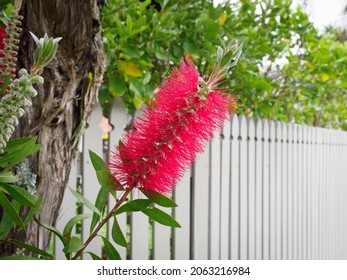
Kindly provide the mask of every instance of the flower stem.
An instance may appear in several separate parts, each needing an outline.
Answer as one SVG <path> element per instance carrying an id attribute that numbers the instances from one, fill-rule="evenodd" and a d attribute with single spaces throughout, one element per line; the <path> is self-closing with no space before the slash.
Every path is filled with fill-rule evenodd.
<path id="1" fill-rule="evenodd" d="M 93 232 L 85 242 L 83 246 L 76 254 L 72 259 L 73 260 L 75 260 L 82 255 L 85 249 L 89 244 L 97 235 L 100 230 L 104 225 L 115 213 L 119 207 L 125 200 L 131 191 L 132 191 L 133 187 L 130 187 L 126 188 L 122 196 L 117 202 L 113 208 L 107 215 L 99 224 Z"/>

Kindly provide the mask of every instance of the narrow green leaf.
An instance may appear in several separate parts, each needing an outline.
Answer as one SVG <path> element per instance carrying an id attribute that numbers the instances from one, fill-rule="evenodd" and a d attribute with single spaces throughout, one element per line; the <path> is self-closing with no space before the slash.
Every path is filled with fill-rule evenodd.
<path id="1" fill-rule="evenodd" d="M 53 256 L 50 254 L 40 249 L 25 243 L 21 241 L 12 239 L 8 241 L 19 246 L 26 249 L 27 250 L 36 254 L 41 255 L 47 258 L 52 259 L 53 259 Z"/>
<path id="2" fill-rule="evenodd" d="M 155 221 L 163 225 L 174 227 L 181 227 L 179 223 L 172 217 L 166 213 L 161 210 L 157 208 L 153 208 L 151 209 L 146 209 L 142 210 L 142 212 Z"/>
<path id="3" fill-rule="evenodd" d="M 12 219 L 8 214 L 6 211 L 5 211 L 2 216 L 0 223 L 0 240 L 4 240 L 10 231 L 11 229 L 14 225 L 14 223 Z"/>
<path id="4" fill-rule="evenodd" d="M 27 157 L 33 147 L 34 143 L 30 143 L 30 141 L 28 144 L 23 146 L 21 150 L 16 150 L 12 152 L 7 154 L 1 158 L 0 159 L 0 166 L 6 169 L 5 170 L 5 171 L 8 170 L 18 163 L 22 161 L 23 159 Z"/>
<path id="5" fill-rule="evenodd" d="M 20 255 L 11 255 L 13 256 L 9 256 L 1 258 L 0 259 L 1 260 L 41 260 L 43 259 L 31 257 L 30 256 Z"/>
<path id="6" fill-rule="evenodd" d="M 100 171 L 96 171 L 97 178 L 100 185 L 111 191 L 115 189 L 119 186 L 114 180 L 114 179 L 111 174 L 108 170 L 98 170 Z"/>
<path id="7" fill-rule="evenodd" d="M 80 214 L 70 219 L 64 228 L 63 233 L 64 237 L 67 237 L 71 235 L 71 232 L 74 225 L 79 222 L 85 219 L 91 218 L 93 216 L 90 214 Z"/>
<path id="8" fill-rule="evenodd" d="M 22 138 L 18 138 L 10 140 L 7 144 L 5 151 L 9 153 L 16 150 L 19 150 L 25 145 L 33 139 L 35 139 L 35 143 L 37 139 L 37 137 L 24 137 Z"/>
<path id="9" fill-rule="evenodd" d="M 36 199 L 36 198 L 23 188 L 13 185 L 4 184 L 0 184 L 0 190 L 2 189 L 6 191 L 7 193 L 8 194 L 23 205 L 25 205 L 31 207 L 35 207 Z"/>
<path id="10" fill-rule="evenodd" d="M 42 223 L 34 216 L 33 215 L 33 219 L 36 223 L 50 231 L 52 233 L 53 233 L 60 239 L 64 246 L 66 246 L 66 240 L 64 238 L 62 233 L 53 227 L 47 224 Z"/>
<path id="11" fill-rule="evenodd" d="M 18 213 L 13 206 L 8 200 L 3 193 L 3 192 L 0 191 L 0 205 L 2 205 L 5 212 L 7 212 L 9 215 L 17 225 L 19 225 L 23 230 L 25 226 L 23 222 Z"/>
<path id="12" fill-rule="evenodd" d="M 93 253 L 88 251 L 89 252 L 85 252 L 87 253 L 91 256 L 93 260 L 102 260 L 100 257 Z"/>
<path id="13" fill-rule="evenodd" d="M 25 142 L 25 144 L 21 144 L 20 145 L 21 141 L 18 142 L 18 145 L 15 145 L 11 144 L 9 150 L 8 147 L 4 150 L 8 153 L 6 155 L 0 158 L 0 167 L 4 168 L 4 172 L 8 170 L 20 162 L 25 158 L 32 154 L 41 148 L 43 146 L 40 144 L 35 144 L 37 137 L 28 138 L 28 141 Z"/>
<path id="14" fill-rule="evenodd" d="M 89 150 L 89 156 L 91 160 L 93 166 L 96 172 L 97 171 L 104 170 L 108 170 L 106 165 L 102 158 L 95 153 L 93 151 Z"/>
<path id="15" fill-rule="evenodd" d="M 154 191 L 147 191 L 143 189 L 140 190 L 153 202 L 163 207 L 171 207 L 169 208 L 177 207 L 177 204 L 172 200 L 168 197 L 158 192 Z"/>
<path id="16" fill-rule="evenodd" d="M 110 261 L 111 260 L 121 260 L 121 257 L 117 250 L 114 247 L 105 237 L 101 236 L 103 240 L 105 247 L 107 255 Z"/>
<path id="17" fill-rule="evenodd" d="M 41 149 L 44 145 L 42 144 L 35 144 L 31 150 L 28 156 L 35 153 Z"/>
<path id="18" fill-rule="evenodd" d="M 95 206 L 101 213 L 104 208 L 107 202 L 108 196 L 109 191 L 106 189 L 107 188 L 101 187 L 97 196 L 95 204 Z M 100 216 L 95 213 L 94 212 L 92 219 L 90 227 L 90 231 L 91 233 L 94 229 L 100 218 Z"/>
<path id="19" fill-rule="evenodd" d="M 77 199 L 85 206 L 93 212 L 97 214 L 100 218 L 101 215 L 101 212 L 95 207 L 93 203 L 92 203 L 87 199 L 83 196 L 75 191 L 69 187 L 70 190 Z"/>
<path id="20" fill-rule="evenodd" d="M 72 236 L 69 240 L 69 244 L 68 246 L 67 253 L 77 252 L 81 249 L 83 248 L 84 244 L 82 240 L 76 236 Z"/>
<path id="21" fill-rule="evenodd" d="M 231 49 L 229 52 L 225 53 L 220 63 L 221 68 L 222 67 L 227 66 L 227 64 L 229 64 L 234 55 L 234 53 Z"/>
<path id="22" fill-rule="evenodd" d="M 41 210 L 42 200 L 43 202 L 43 197 L 41 197 L 43 196 L 39 197 L 37 201 L 35 202 L 35 206 L 31 208 L 25 218 L 24 223 L 26 225 L 31 221 L 35 214 Z"/>
<path id="23" fill-rule="evenodd" d="M 116 217 L 114 217 L 114 221 L 112 229 L 112 237 L 115 243 L 116 243 L 121 246 L 126 247 L 128 246 L 127 242 L 119 225 Z"/>
<path id="24" fill-rule="evenodd" d="M 51 53 L 54 46 L 53 44 L 53 40 L 51 39 L 50 38 L 44 46 L 43 50 L 42 57 L 45 58 Z"/>
<path id="25" fill-rule="evenodd" d="M 124 212 L 132 212 L 141 211 L 145 209 L 152 203 L 151 200 L 147 199 L 135 199 L 137 200 L 132 200 L 123 205 L 117 210 L 115 214 L 117 215 Z"/>
<path id="26" fill-rule="evenodd" d="M 0 175 L 0 183 L 14 183 L 18 181 L 18 176 L 14 175 L 13 174 L 13 173 L 9 171 L 4 171 L 6 172 L 1 172 Z"/>

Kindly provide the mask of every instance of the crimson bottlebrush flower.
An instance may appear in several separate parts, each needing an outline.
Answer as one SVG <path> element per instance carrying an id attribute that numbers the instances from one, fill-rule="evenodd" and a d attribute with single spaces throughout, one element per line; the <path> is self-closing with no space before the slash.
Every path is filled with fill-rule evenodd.
<path id="1" fill-rule="evenodd" d="M 202 152 L 207 142 L 211 140 L 215 132 L 220 131 L 224 123 L 229 117 L 236 105 L 235 101 L 222 90 L 216 89 L 222 74 L 218 71 L 211 72 L 214 76 L 206 82 L 200 77 L 191 59 L 187 57 L 180 64 L 180 69 L 174 68 L 162 86 L 158 88 L 156 96 L 151 105 L 143 112 L 144 116 L 135 121 L 132 129 L 125 137 L 113 153 L 109 164 L 109 168 L 115 179 L 123 186 L 142 188 L 146 191 L 156 191 L 162 193 L 169 193 L 177 181 L 195 160 L 197 154 Z"/>
<path id="2" fill-rule="evenodd" d="M 0 50 L 4 50 L 4 40 L 6 36 L 6 32 L 5 29 L 1 28 L 0 29 Z M 0 58 L 1 56 L 3 54 L 0 54 Z"/>
<path id="3" fill-rule="evenodd" d="M 5 43 L 4 41 L 7 35 L 6 34 L 6 30 L 4 28 L 0 28 L 0 58 L 5 56 L 4 55 L 1 51 L 3 51 L 5 47 Z"/>

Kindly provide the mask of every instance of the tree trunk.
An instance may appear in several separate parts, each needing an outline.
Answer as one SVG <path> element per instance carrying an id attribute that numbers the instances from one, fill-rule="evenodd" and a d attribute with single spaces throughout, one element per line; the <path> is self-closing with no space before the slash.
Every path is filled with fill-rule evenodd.
<path id="1" fill-rule="evenodd" d="M 32 56 L 34 48 L 34 43 L 29 33 L 30 30 L 40 38 L 46 33 L 53 37 L 63 37 L 59 44 L 57 56 L 45 69 L 43 76 L 45 80 L 44 85 L 38 88 L 39 95 L 32 99 L 33 106 L 27 110 L 25 115 L 21 118 L 16 137 L 38 135 L 38 142 L 45 146 L 31 158 L 33 173 L 37 173 L 37 195 L 44 197 L 42 211 L 39 216 L 40 221 L 51 225 L 55 225 L 64 193 L 76 148 L 74 141 L 81 135 L 77 132 L 84 128 L 96 102 L 97 94 L 102 81 L 105 64 L 105 60 L 102 41 L 100 10 L 103 1 L 89 0 L 74 1 L 54 0 L 23 0 L 21 5 L 20 14 L 24 16 L 23 29 L 19 54 L 19 67 L 29 69 L 33 62 Z M 49 232 L 38 227 L 35 223 L 30 223 L 22 239 L 44 250 L 48 248 L 50 237 Z M 13 247 L 7 247 L 5 254 L 12 254 Z"/>

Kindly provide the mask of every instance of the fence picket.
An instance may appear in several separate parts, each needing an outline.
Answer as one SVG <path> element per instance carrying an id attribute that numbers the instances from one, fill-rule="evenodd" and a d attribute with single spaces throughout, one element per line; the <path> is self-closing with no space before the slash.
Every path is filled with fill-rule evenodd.
<path id="1" fill-rule="evenodd" d="M 193 259 L 208 259 L 208 249 L 209 223 L 208 219 L 209 215 L 209 152 L 209 146 L 207 146 L 204 152 L 200 154 L 194 166 L 193 171 L 193 221 Z"/>
<path id="2" fill-rule="evenodd" d="M 282 218 L 281 223 L 282 223 L 281 227 L 282 233 L 282 254 L 281 259 L 288 260 L 288 172 L 288 168 L 287 164 L 288 160 L 288 141 L 287 128 L 285 124 L 281 122 L 282 130 L 282 139 L 281 143 L 282 149 L 282 186 Z"/>
<path id="3" fill-rule="evenodd" d="M 65 226 L 70 219 L 75 216 L 76 212 L 76 199 L 70 190 L 71 189 L 65 188 L 64 195 L 59 214 L 56 224 L 57 229 L 62 232 Z M 72 164 L 70 173 L 69 177 L 68 186 L 76 192 L 77 176 L 77 163 L 75 158 Z M 55 237 L 54 247 L 55 259 L 62 260 L 66 259 L 63 250 L 63 244 L 59 238 Z M 76 227 L 73 227 L 71 234 L 72 236 L 76 234 Z"/>
<path id="4" fill-rule="evenodd" d="M 240 243 L 239 232 L 240 234 L 239 225 L 239 220 L 240 216 L 239 207 L 239 149 L 239 120 L 237 115 L 234 115 L 231 120 L 231 166 L 230 170 L 231 182 L 231 189 L 230 196 L 231 206 L 230 229 L 230 246 L 229 248 L 230 252 L 229 254 L 231 259 L 240 259 L 240 254 L 239 247 Z"/>
<path id="5" fill-rule="evenodd" d="M 191 172 L 187 171 L 178 183 L 175 188 L 173 195 L 173 197 L 178 207 L 173 209 L 173 216 L 180 224 L 182 228 L 173 228 L 173 250 L 172 254 L 174 259 L 179 260 L 187 260 L 191 258 L 191 219 L 194 217 L 191 217 Z"/>
<path id="6" fill-rule="evenodd" d="M 308 172 L 307 159 L 308 154 L 307 153 L 308 151 L 307 146 L 308 148 L 307 141 L 307 127 L 303 125 L 302 130 L 302 148 L 303 146 L 302 154 L 303 158 L 302 173 L 303 180 L 302 189 L 302 226 L 303 224 L 302 233 L 302 237 L 303 239 L 302 244 L 303 250 L 302 255 L 303 259 L 307 259 L 307 252 L 308 248 L 307 239 L 307 227 L 308 223 L 307 218 L 307 191 L 308 185 L 307 176 Z"/>
<path id="7" fill-rule="evenodd" d="M 277 139 L 275 123 L 274 121 L 269 121 L 269 131 L 270 135 L 269 142 L 269 167 L 270 165 L 269 174 L 269 186 L 270 204 L 269 208 L 270 214 L 270 238 L 269 236 L 270 242 L 270 259 L 274 260 L 276 257 L 276 211 L 277 213 L 276 204 L 276 189 L 277 181 L 276 183 L 277 164 L 276 159 L 277 161 L 276 154 L 278 153 L 277 148 Z"/>
<path id="8" fill-rule="evenodd" d="M 312 190 L 314 189 L 313 180 L 313 161 L 313 137 L 312 133 L 313 131 L 311 127 L 307 127 L 307 147 L 308 151 L 307 158 L 307 259 L 312 261 L 313 257 L 313 203 L 313 194 Z"/>
<path id="9" fill-rule="evenodd" d="M 222 158 L 221 149 L 222 142 L 220 134 L 216 134 L 214 138 L 210 144 L 210 176 L 209 180 L 210 186 L 209 194 L 210 192 L 210 199 L 209 206 L 210 210 L 209 221 L 209 259 L 217 260 L 221 258 L 221 254 L 220 250 L 222 249 L 220 245 L 221 243 L 221 218 L 215 218 L 217 217 L 221 217 L 222 200 L 221 193 L 221 177 L 226 179 L 227 189 L 229 186 L 229 163 L 228 165 L 230 153 L 225 153 L 228 159 L 225 163 L 227 170 L 224 172 L 225 176 L 221 176 L 221 172 L 223 174 L 223 170 L 221 171 L 221 168 L 224 168 L 224 163 L 221 165 Z M 224 133 L 226 133 L 227 143 L 229 143 L 230 132 L 230 125 L 229 123 L 225 125 Z M 228 133 L 227 128 L 229 128 L 229 132 Z M 227 151 L 223 151 L 223 153 Z"/>
<path id="10" fill-rule="evenodd" d="M 239 143 L 239 155 L 240 167 L 239 180 L 240 202 L 239 200 L 240 206 L 240 215 L 239 219 L 240 229 L 240 259 L 248 259 L 248 194 L 247 177 L 248 173 L 247 164 L 247 122 L 245 117 L 241 116 L 239 120 L 240 130 L 239 129 L 240 134 Z"/>
<path id="11" fill-rule="evenodd" d="M 155 222 L 152 224 L 153 230 L 153 237 L 152 235 L 153 241 L 153 259 L 160 260 L 170 260 L 171 258 L 171 250 L 170 246 L 171 240 L 171 232 L 172 228 L 170 227 L 165 226 Z M 171 216 L 172 214 L 172 209 L 170 208 L 166 208 L 158 206 L 155 206 L 158 208 Z"/>
<path id="12" fill-rule="evenodd" d="M 249 238 L 248 243 L 248 259 L 253 260 L 256 258 L 256 197 L 255 172 L 256 168 L 255 155 L 255 124 L 253 118 L 248 118 L 248 137 L 247 158 L 248 172 L 247 176 L 248 180 L 248 234 Z"/>
<path id="13" fill-rule="evenodd" d="M 265 120 L 263 122 L 263 259 L 268 260 L 270 257 L 270 198 L 269 177 L 270 173 L 269 162 L 269 141 L 270 137 L 269 130 L 269 122 Z"/>
<path id="14" fill-rule="evenodd" d="M 284 221 L 283 216 L 283 202 L 282 198 L 283 184 L 282 179 L 283 181 L 282 158 L 283 157 L 282 150 L 283 145 L 282 132 L 282 124 L 279 122 L 275 122 L 275 131 L 276 137 L 275 141 L 276 159 L 276 170 L 275 199 L 276 202 L 275 207 L 276 217 L 275 215 L 276 221 L 275 220 L 276 228 L 276 233 L 275 237 L 276 245 L 276 260 L 282 259 L 282 222 Z"/>
<path id="15" fill-rule="evenodd" d="M 262 148 L 263 142 L 262 143 L 263 135 L 263 124 L 262 120 L 256 120 L 255 141 L 255 199 L 255 207 L 256 211 L 255 220 L 256 224 L 255 225 L 256 243 L 255 245 L 256 249 L 255 256 L 257 260 L 263 259 L 263 222 L 262 224 L 263 216 L 263 164 L 262 166 L 263 158 Z"/>
<path id="16" fill-rule="evenodd" d="M 293 128 L 293 163 L 292 161 L 293 167 L 293 186 L 292 184 L 293 192 L 293 259 L 298 259 L 298 200 L 298 167 L 298 126 L 295 125 Z"/>
<path id="17" fill-rule="evenodd" d="M 113 104 L 113 109 L 110 116 L 110 123 L 114 126 L 114 130 L 109 134 L 109 146 L 111 154 L 107 155 L 110 157 L 115 148 L 118 144 L 124 133 L 124 129 L 127 123 L 127 113 L 124 106 L 122 99 L 117 99 Z M 115 247 L 123 260 L 127 258 L 127 251 L 125 247 L 120 246 L 113 241 L 112 236 L 112 228 L 113 222 L 112 220 L 108 222 L 108 236 L 110 241 Z M 117 215 L 117 220 L 121 230 L 126 237 L 127 230 L 127 221 L 126 212 L 121 214 Z M 109 196 L 108 207 L 110 210 L 116 202 L 113 196 Z"/>
<path id="18" fill-rule="evenodd" d="M 233 167 L 229 164 L 231 163 L 230 159 L 231 153 L 230 146 L 231 148 L 231 124 L 227 123 L 223 129 L 223 137 L 221 151 L 221 174 L 220 181 L 221 179 L 220 202 L 220 209 L 219 207 L 220 215 L 220 257 L 223 261 L 230 258 L 229 252 L 230 244 L 230 207 L 230 179 L 231 181 L 230 174 L 231 170 Z M 225 211 L 221 211 L 222 208 Z"/>
<path id="19" fill-rule="evenodd" d="M 83 137 L 83 157 L 82 161 L 83 163 L 82 178 L 83 190 L 83 194 L 90 202 L 95 202 L 97 195 L 99 191 L 99 184 L 95 174 L 94 169 L 90 160 L 88 152 L 90 150 L 102 157 L 103 153 L 102 146 L 102 130 L 98 126 L 102 119 L 102 113 L 101 106 L 97 105 L 93 112 L 89 122 L 88 128 L 87 128 Z M 101 256 L 102 250 L 102 245 L 101 238 L 94 238 L 94 240 L 88 245 L 87 250 L 90 251 L 99 256 Z M 90 219 L 82 221 L 82 236 L 84 241 L 88 238 L 90 229 L 91 220 Z M 83 206 L 83 213 L 93 213 L 87 207 Z M 91 259 L 91 257 L 87 254 L 83 255 L 83 259 Z"/>
<path id="20" fill-rule="evenodd" d="M 298 259 L 303 259 L 303 144 L 302 140 L 303 134 L 303 128 L 300 124 L 298 127 L 298 135 L 297 143 L 298 147 L 297 151 L 298 155 L 297 160 L 297 174 L 298 178 L 297 183 L 297 216 L 298 218 L 297 223 L 298 227 L 297 229 L 298 233 L 297 242 Z"/>
<path id="21" fill-rule="evenodd" d="M 294 245 L 293 240 L 294 236 L 293 235 L 293 228 L 294 230 L 293 219 L 294 215 L 293 214 L 293 206 L 294 202 L 293 195 L 293 189 L 294 185 L 293 180 L 294 176 L 293 169 L 293 131 L 294 125 L 290 124 L 286 126 L 287 130 L 288 141 L 287 146 L 287 154 L 288 158 L 287 163 L 287 171 L 288 181 L 287 179 L 288 187 L 288 225 L 287 223 L 288 229 L 288 259 L 290 260 L 294 259 L 293 252 Z"/>

